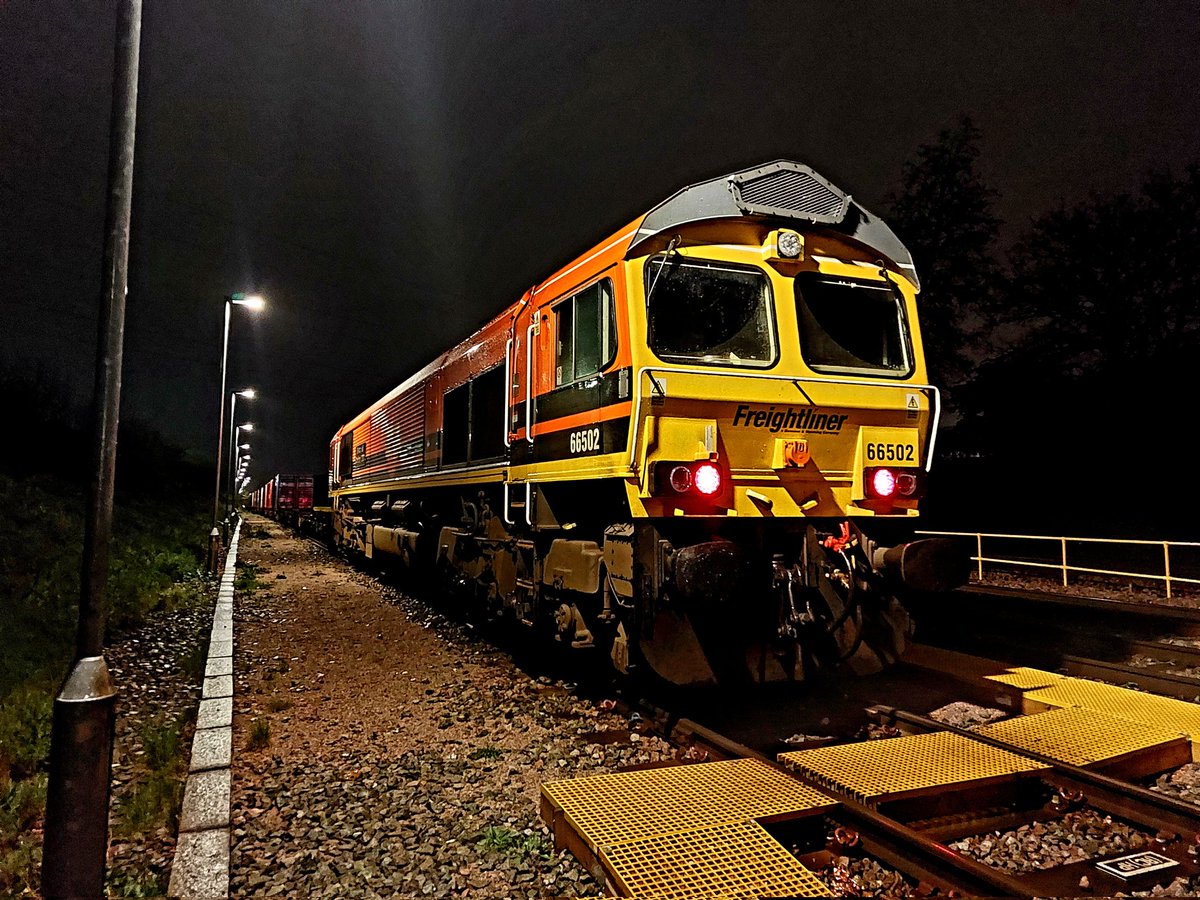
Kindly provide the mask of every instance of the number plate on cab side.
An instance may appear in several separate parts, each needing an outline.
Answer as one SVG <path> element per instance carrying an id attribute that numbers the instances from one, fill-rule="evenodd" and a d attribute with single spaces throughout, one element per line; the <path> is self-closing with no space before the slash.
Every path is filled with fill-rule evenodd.
<path id="1" fill-rule="evenodd" d="M 875 466 L 893 466 L 901 468 L 917 468 L 921 466 L 919 435 L 918 429 L 904 428 L 862 427 L 859 433 L 859 468 Z"/>

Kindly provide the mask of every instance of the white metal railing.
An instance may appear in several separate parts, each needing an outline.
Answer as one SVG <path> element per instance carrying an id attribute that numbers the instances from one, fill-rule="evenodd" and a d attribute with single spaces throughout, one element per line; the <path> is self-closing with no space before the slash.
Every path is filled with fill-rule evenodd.
<path id="1" fill-rule="evenodd" d="M 1172 584 L 1189 584 L 1200 585 L 1200 579 L 1171 574 L 1171 548 L 1200 548 L 1200 542 L 1164 541 L 991 533 L 974 532 L 918 531 L 921 535 L 968 538 L 975 540 L 976 553 L 972 558 L 977 564 L 978 578 L 983 581 L 985 563 L 1042 569 L 1052 569 L 1060 572 L 1063 586 L 1068 586 L 1070 573 L 1106 575 L 1144 579 L 1164 583 L 1167 599 L 1172 598 Z M 1162 547 L 1162 572 L 1133 571 L 1075 565 L 1068 561 L 1068 544 L 1132 545 L 1146 547 Z M 984 539 L 1016 541 L 1049 542 L 1058 544 L 1058 562 L 1049 562 L 1026 559 L 1012 559 L 984 555 Z"/>

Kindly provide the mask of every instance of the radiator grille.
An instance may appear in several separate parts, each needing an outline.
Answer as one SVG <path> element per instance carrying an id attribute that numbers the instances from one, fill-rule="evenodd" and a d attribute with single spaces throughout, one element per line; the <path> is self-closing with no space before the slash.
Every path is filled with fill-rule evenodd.
<path id="1" fill-rule="evenodd" d="M 373 480 L 413 473 L 420 470 L 423 462 L 424 432 L 424 410 L 423 397 L 419 391 L 411 391 L 399 395 L 377 410 L 367 422 L 355 429 L 354 436 L 355 447 L 365 445 L 364 456 L 355 459 L 352 471 L 355 478 L 370 476 Z"/>
<path id="2" fill-rule="evenodd" d="M 808 172 L 789 169 L 776 170 L 735 180 L 730 183 L 738 203 L 748 213 L 780 214 L 835 221 L 840 221 L 844 216 L 848 198 L 830 187 Z"/>

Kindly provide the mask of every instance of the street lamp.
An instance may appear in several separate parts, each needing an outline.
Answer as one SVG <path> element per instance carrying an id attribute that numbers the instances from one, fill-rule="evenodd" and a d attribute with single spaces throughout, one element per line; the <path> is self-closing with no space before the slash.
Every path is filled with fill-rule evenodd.
<path id="1" fill-rule="evenodd" d="M 231 484 L 242 479 L 247 473 L 248 466 L 250 459 L 250 445 L 248 442 L 238 445 L 237 456 L 237 464 L 236 473 L 231 473 Z M 233 492 L 235 496 L 240 492 L 240 487 Z"/>
<path id="2" fill-rule="evenodd" d="M 249 295 L 239 292 L 224 296 L 224 322 L 221 367 L 220 407 L 218 429 L 218 448 L 216 458 L 216 468 L 212 530 L 210 537 L 208 567 L 210 572 L 215 572 L 218 554 L 220 505 L 219 501 L 224 450 L 224 422 L 227 361 L 229 336 L 232 307 L 236 305 L 257 311 L 264 307 L 265 302 L 260 295 Z"/>
<path id="3" fill-rule="evenodd" d="M 249 400 L 255 399 L 258 395 L 254 388 L 247 388 L 240 391 L 232 392 L 230 396 L 230 452 L 229 456 L 230 484 L 232 484 L 232 474 L 234 462 L 234 449 L 236 445 L 236 437 L 234 431 L 234 423 L 236 419 L 236 401 L 239 396 Z M 227 508 L 228 512 L 232 513 L 234 506 L 231 494 Z"/>
<path id="4" fill-rule="evenodd" d="M 41 892 L 44 897 L 101 896 L 104 890 L 116 700 L 117 695 L 104 656 L 104 634 L 108 607 L 107 588 L 114 494 L 128 268 L 142 5 L 141 0 L 120 0 L 117 7 L 101 291 L 93 411 L 95 454 L 86 508 L 75 653 L 69 674 L 53 704 L 43 847 Z"/>

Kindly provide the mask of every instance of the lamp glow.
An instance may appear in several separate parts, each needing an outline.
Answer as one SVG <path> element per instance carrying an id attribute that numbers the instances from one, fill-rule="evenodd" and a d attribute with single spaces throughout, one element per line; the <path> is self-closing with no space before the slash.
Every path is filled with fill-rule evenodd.
<path id="1" fill-rule="evenodd" d="M 232 295 L 230 299 L 233 304 L 243 306 L 252 310 L 261 310 L 265 305 L 265 300 L 261 295 L 255 294 L 248 295 L 237 293 Z"/>

